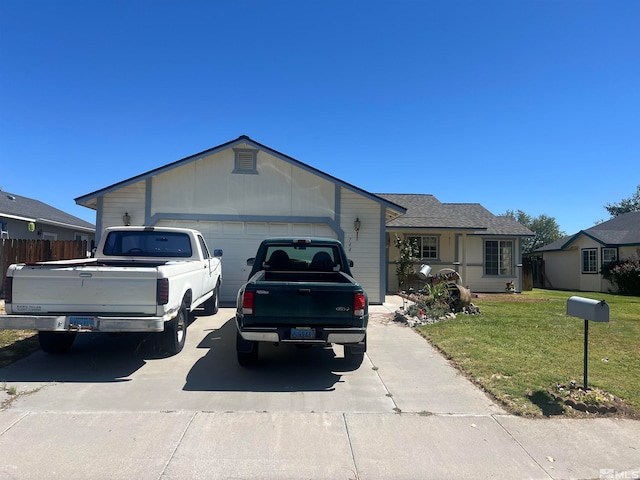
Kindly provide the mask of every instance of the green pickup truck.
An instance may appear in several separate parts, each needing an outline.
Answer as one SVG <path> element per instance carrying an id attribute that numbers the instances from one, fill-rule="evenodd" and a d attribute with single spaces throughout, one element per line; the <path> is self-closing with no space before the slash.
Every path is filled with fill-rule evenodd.
<path id="1" fill-rule="evenodd" d="M 357 367 L 362 363 L 366 349 L 366 329 L 368 321 L 368 301 L 367 294 L 351 275 L 350 267 L 354 264 L 347 259 L 342 243 L 334 239 L 312 238 L 280 238 L 263 240 L 255 258 L 248 259 L 247 264 L 252 267 L 249 279 L 238 291 L 236 316 L 237 332 L 236 350 L 239 364 L 245 366 L 257 363 L 259 342 L 266 342 L 278 344 L 319 345 L 344 344 L 345 359 Z"/>

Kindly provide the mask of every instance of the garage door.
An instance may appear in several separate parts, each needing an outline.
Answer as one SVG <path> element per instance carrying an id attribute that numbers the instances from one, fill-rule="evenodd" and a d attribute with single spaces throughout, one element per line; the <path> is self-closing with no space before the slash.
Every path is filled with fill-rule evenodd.
<path id="1" fill-rule="evenodd" d="M 282 237 L 295 236 L 314 237 L 337 238 L 336 234 L 327 224 L 301 223 L 232 222 L 182 221 L 178 220 L 174 221 L 164 220 L 157 225 L 162 226 L 172 226 L 199 230 L 205 238 L 210 249 L 223 249 L 224 253 L 222 261 L 223 269 L 223 280 L 221 292 L 221 302 L 235 302 L 237 291 L 246 281 L 251 268 L 246 265 L 247 259 L 255 256 L 258 246 L 263 239 L 270 237 Z"/>

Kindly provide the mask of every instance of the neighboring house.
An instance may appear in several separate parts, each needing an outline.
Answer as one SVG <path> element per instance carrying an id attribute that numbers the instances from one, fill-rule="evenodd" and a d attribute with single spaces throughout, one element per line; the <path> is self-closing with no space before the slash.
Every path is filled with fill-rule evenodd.
<path id="1" fill-rule="evenodd" d="M 505 292 L 508 282 L 513 282 L 515 291 L 522 292 L 522 239 L 535 235 L 530 230 L 510 217 L 494 215 L 478 203 L 442 203 L 433 196 L 425 194 L 376 194 L 380 197 L 407 208 L 406 214 L 387 223 L 387 276 L 388 292 L 397 291 L 399 287 L 396 272 L 396 268 L 399 252 L 394 243 L 396 236 L 403 240 L 410 239 L 415 241 L 420 251 L 420 260 L 415 265 L 417 271 L 422 264 L 430 265 L 432 275 L 444 269 L 454 269 L 461 277 L 461 283 L 475 292 Z"/>
<path id="2" fill-rule="evenodd" d="M 0 190 L 0 229 L 2 238 L 37 240 L 86 240 L 89 247 L 95 239 L 95 226 L 92 224 L 37 200 Z"/>
<path id="3" fill-rule="evenodd" d="M 405 213 L 406 209 L 389 200 L 377 196 L 331 176 L 255 141 L 244 135 L 237 139 L 75 199 L 76 203 L 95 210 L 98 232 L 109 226 L 127 224 L 190 227 L 201 231 L 211 247 L 224 249 L 221 301 L 234 301 L 239 287 L 246 281 L 249 270 L 246 260 L 255 255 L 258 245 L 264 238 L 277 236 L 324 237 L 336 238 L 343 242 L 349 258 L 354 261 L 353 274 L 366 290 L 371 303 L 382 303 L 386 292 L 385 277 L 386 260 L 385 224 Z"/>
<path id="4" fill-rule="evenodd" d="M 604 292 L 615 291 L 615 286 L 603 278 L 600 273 L 602 265 L 614 261 L 640 257 L 640 212 L 631 212 L 616 217 L 612 219 L 537 249 L 534 253 L 542 256 L 544 268 L 544 287 L 555 289 L 581 291 Z"/>

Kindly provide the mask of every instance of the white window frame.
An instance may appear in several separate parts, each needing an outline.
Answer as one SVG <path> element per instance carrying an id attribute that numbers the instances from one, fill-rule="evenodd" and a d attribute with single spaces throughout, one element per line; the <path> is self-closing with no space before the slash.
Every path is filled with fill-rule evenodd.
<path id="1" fill-rule="evenodd" d="M 483 268 L 484 276 L 503 277 L 515 277 L 515 241 L 512 239 L 485 239 L 483 243 L 483 255 L 484 259 L 483 264 Z M 487 249 L 489 243 L 497 243 L 496 266 L 496 271 L 488 272 L 489 262 Z"/>
<path id="2" fill-rule="evenodd" d="M 581 274 L 598 274 L 598 248 L 585 248 L 581 250 Z"/>
<path id="3" fill-rule="evenodd" d="M 602 250 L 602 263 L 603 265 L 609 263 L 614 262 L 618 260 L 618 249 L 614 247 L 603 247 Z"/>
<path id="4" fill-rule="evenodd" d="M 421 260 L 437 260 L 440 258 L 439 239 L 439 235 L 406 235 L 406 239 L 409 241 L 416 241 L 419 251 Z M 425 238 L 428 242 L 432 242 L 436 245 L 427 245 L 425 248 Z M 429 255 L 425 255 L 425 253 L 429 253 Z"/>

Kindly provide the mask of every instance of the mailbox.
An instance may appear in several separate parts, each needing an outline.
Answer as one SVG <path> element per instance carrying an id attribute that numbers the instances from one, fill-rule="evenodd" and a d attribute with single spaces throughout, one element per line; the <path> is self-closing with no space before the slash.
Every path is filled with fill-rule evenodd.
<path id="1" fill-rule="evenodd" d="M 586 320 L 597 322 L 609 322 L 609 305 L 604 300 L 600 301 L 576 296 L 572 296 L 567 301 L 567 315 L 582 318 Z"/>

